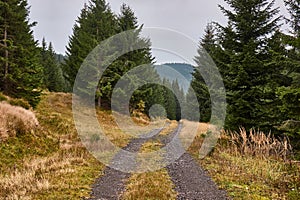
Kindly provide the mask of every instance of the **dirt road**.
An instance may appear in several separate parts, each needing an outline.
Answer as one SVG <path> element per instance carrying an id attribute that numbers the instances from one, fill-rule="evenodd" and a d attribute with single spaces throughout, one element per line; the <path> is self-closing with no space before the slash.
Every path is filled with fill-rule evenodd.
<path id="1" fill-rule="evenodd" d="M 168 166 L 166 167 L 170 177 L 175 186 L 174 190 L 178 193 L 177 199 L 202 200 L 220 200 L 227 199 L 226 192 L 218 189 L 216 185 L 207 174 L 194 160 L 187 152 L 177 160 Z M 126 186 L 125 184 L 127 179 L 129 178 L 131 174 L 118 171 L 112 168 L 108 167 L 104 170 L 103 175 L 98 178 L 93 186 L 90 200 L 94 200 L 105 199 L 110 200 L 117 199 L 121 199 Z M 149 140 L 154 138 L 160 140 L 161 143 L 165 145 L 169 143 L 179 133 L 181 124 L 179 124 L 176 130 L 165 136 L 159 135 L 162 129 L 155 130 L 148 134 L 152 136 L 152 137 L 140 139 L 134 139 L 123 149 L 132 152 L 138 152 L 143 144 Z M 121 159 L 118 154 L 117 154 L 113 160 L 117 160 Z M 133 163 L 132 161 L 127 163 Z"/>

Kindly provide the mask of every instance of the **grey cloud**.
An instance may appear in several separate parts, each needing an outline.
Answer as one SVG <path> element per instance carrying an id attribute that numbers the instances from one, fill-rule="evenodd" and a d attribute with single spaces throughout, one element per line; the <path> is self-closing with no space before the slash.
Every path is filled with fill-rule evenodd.
<path id="1" fill-rule="evenodd" d="M 218 4 L 226 5 L 223 0 L 157 0 L 107 0 L 114 12 L 118 13 L 122 3 L 125 3 L 131 6 L 138 18 L 140 24 L 144 24 L 147 27 L 162 27 L 177 30 L 191 37 L 197 41 L 199 40 L 207 23 L 213 21 L 217 21 L 223 24 L 226 24 L 226 19 L 218 8 Z M 80 13 L 80 11 L 87 0 L 29 0 L 29 4 L 31 5 L 31 19 L 38 22 L 38 26 L 34 28 L 35 38 L 39 40 L 46 36 L 47 41 L 52 41 L 56 50 L 61 53 L 65 53 L 65 47 L 68 41 L 68 36 L 72 35 L 72 29 L 75 21 Z M 284 15 L 286 13 L 282 0 L 276 0 L 277 5 L 281 7 Z"/>

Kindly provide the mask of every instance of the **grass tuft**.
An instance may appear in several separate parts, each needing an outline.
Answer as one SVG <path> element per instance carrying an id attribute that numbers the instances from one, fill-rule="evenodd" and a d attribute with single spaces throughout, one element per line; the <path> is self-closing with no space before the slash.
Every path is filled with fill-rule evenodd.
<path id="1" fill-rule="evenodd" d="M 229 131 L 223 133 L 221 138 L 224 143 L 220 148 L 223 147 L 223 150 L 238 155 L 252 156 L 261 158 L 265 158 L 282 159 L 287 160 L 287 156 L 291 155 L 292 149 L 287 138 L 279 139 L 270 133 L 266 134 L 260 131 L 256 131 L 252 129 L 248 132 L 242 127 L 239 132 L 235 132 Z"/>
<path id="2" fill-rule="evenodd" d="M 13 137 L 23 135 L 27 133 L 31 133 L 35 131 L 39 127 L 39 123 L 35 115 L 32 111 L 19 107 L 10 105 L 4 102 L 0 102 L 0 139 L 4 140 L 8 138 L 9 137 Z"/>
<path id="3" fill-rule="evenodd" d="M 250 131 L 248 135 L 244 128 L 237 132 L 223 132 L 219 141 L 213 152 L 209 156 L 202 160 L 199 159 L 199 150 L 204 139 L 203 134 L 199 132 L 189 151 L 209 173 L 222 189 L 227 190 L 228 194 L 234 199 L 256 200 L 265 199 L 269 200 L 278 199 L 300 199 L 300 165 L 290 160 L 288 156 L 291 150 L 287 139 L 279 139 L 275 138 L 270 134 L 265 134 L 259 131 Z"/>

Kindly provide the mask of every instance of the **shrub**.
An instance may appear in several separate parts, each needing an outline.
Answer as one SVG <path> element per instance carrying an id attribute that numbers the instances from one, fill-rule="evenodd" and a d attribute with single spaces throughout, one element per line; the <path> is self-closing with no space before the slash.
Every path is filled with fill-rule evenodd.
<path id="1" fill-rule="evenodd" d="M 13 136 L 17 136 L 30 132 L 34 131 L 38 126 L 39 124 L 37 119 L 36 118 L 34 113 L 21 107 L 13 106 L 3 102 L 0 102 L 0 138 L 4 139 L 10 136 L 13 137 Z"/>

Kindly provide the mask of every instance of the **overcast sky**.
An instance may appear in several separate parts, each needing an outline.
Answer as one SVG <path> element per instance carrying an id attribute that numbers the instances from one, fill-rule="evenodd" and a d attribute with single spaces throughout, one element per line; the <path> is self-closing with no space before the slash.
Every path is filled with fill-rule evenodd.
<path id="1" fill-rule="evenodd" d="M 114 12 L 118 14 L 121 4 L 124 2 L 128 4 L 134 11 L 138 19 L 140 24 L 144 24 L 145 27 L 159 27 L 172 29 L 182 32 L 197 42 L 202 35 L 207 22 L 216 21 L 222 24 L 226 24 L 226 19 L 219 9 L 217 4 L 226 5 L 223 0 L 107 0 Z M 39 23 L 37 25 L 34 29 L 34 34 L 36 39 L 41 40 L 44 36 L 48 42 L 52 42 L 56 51 L 63 54 L 65 53 L 65 47 L 68 42 L 68 38 L 72 33 L 72 29 L 77 18 L 85 2 L 89 0 L 28 0 L 31 7 L 30 12 L 31 10 L 30 19 Z M 286 16 L 286 11 L 283 5 L 283 0 L 276 0 L 276 5 L 281 7 L 282 14 Z"/>

